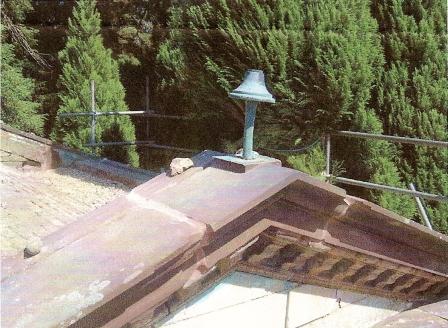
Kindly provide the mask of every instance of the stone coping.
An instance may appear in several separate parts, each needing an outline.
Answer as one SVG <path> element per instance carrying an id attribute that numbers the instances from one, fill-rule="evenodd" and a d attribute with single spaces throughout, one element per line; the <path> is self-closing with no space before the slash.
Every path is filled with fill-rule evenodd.
<path id="1" fill-rule="evenodd" d="M 397 297 L 429 297 L 427 293 L 444 291 L 448 273 L 448 237 L 428 229 L 368 202 L 347 195 L 344 190 L 313 178 L 303 173 L 274 164 L 255 167 L 243 173 L 234 172 L 221 166 L 214 158 L 223 154 L 206 151 L 192 158 L 195 166 L 174 177 L 162 174 L 135 188 L 128 194 L 96 210 L 45 239 L 43 252 L 30 259 L 2 281 L 2 323 L 4 327 L 27 326 L 31 321 L 35 326 L 120 327 L 145 316 L 151 322 L 163 305 L 167 308 L 188 298 L 214 279 L 224 274 L 246 259 L 245 250 L 252 245 L 259 247 L 257 243 L 261 235 L 273 228 L 278 229 L 282 246 L 271 247 L 267 243 L 258 252 L 271 259 L 282 258 L 285 263 L 289 260 L 283 249 L 298 247 L 298 255 L 306 253 L 303 248 L 312 250 L 310 257 L 300 265 L 309 266 L 320 257 L 322 252 L 330 251 L 335 260 L 317 268 L 324 271 L 313 272 L 313 283 L 331 285 L 333 277 L 348 266 L 340 264 L 349 253 L 351 262 L 364 266 L 381 261 L 380 271 L 376 272 L 372 289 L 358 287 L 360 292 L 378 289 L 385 294 L 388 285 L 377 283 L 383 281 L 386 270 L 397 270 L 401 275 L 415 276 Z M 254 260 L 255 267 L 246 261 L 247 270 L 256 269 L 260 274 L 277 275 L 270 262 Z"/>
<path id="2" fill-rule="evenodd" d="M 1 150 L 24 158 L 39 165 L 41 169 L 51 169 L 59 167 L 72 167 L 102 177 L 125 184 L 129 187 L 134 187 L 147 181 L 158 174 L 156 173 L 117 162 L 84 153 L 80 151 L 58 144 L 54 143 L 50 140 L 37 136 L 31 133 L 24 132 L 1 123 L 0 128 L 0 140 Z"/>

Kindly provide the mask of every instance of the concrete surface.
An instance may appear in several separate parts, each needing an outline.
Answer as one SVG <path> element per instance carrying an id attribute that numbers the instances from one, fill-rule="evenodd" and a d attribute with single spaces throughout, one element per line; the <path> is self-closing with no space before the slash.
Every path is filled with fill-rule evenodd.
<path id="1" fill-rule="evenodd" d="M 375 328 L 413 328 L 417 327 L 422 328 L 448 328 L 448 299 L 439 301 L 403 312 L 387 318 L 373 327 Z"/>
<path id="2" fill-rule="evenodd" d="M 362 294 L 310 285 L 301 285 L 251 274 L 239 272 L 234 272 L 219 283 L 197 297 L 175 313 L 168 320 L 156 326 L 162 328 L 204 328 L 213 326 L 214 328 L 235 327 L 255 328 L 338 327 L 351 327 L 358 328 L 369 327 L 384 319 L 409 308 L 412 304 Z M 288 312 L 288 324 L 285 326 L 286 312 Z M 289 292 L 289 304 L 287 307 L 287 296 Z"/>
<path id="3" fill-rule="evenodd" d="M 283 323 L 285 318 L 287 291 L 293 288 L 296 284 L 284 281 L 238 272 L 234 272 L 219 283 L 193 300 L 160 327 L 181 328 L 229 327 L 257 327 L 284 328 Z"/>

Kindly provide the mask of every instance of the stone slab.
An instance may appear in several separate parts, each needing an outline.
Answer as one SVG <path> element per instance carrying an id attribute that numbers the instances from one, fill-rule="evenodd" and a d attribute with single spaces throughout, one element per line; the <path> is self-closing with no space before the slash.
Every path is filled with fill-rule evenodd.
<path id="1" fill-rule="evenodd" d="M 4 130 L 4 124 L 0 131 L 0 142 L 2 150 L 25 158 L 30 161 L 40 163 L 40 166 L 44 169 L 55 167 L 55 160 L 51 145 L 37 141 L 34 135 L 26 134 L 17 134 Z"/>
<path id="2" fill-rule="evenodd" d="M 375 325 L 372 328 L 433 328 L 448 328 L 448 321 L 444 319 L 426 312 L 419 309 L 413 309 L 415 310 L 406 311 L 386 319 Z"/>
<path id="3" fill-rule="evenodd" d="M 292 328 L 302 326 L 324 317 L 339 310 L 344 307 L 366 298 L 366 296 L 362 294 L 341 290 L 319 287 L 318 286 L 305 284 L 298 287 L 290 291 L 290 303 L 289 322 L 288 327 Z"/>
<path id="4" fill-rule="evenodd" d="M 448 300 L 445 300 L 438 302 L 427 305 L 420 307 L 421 310 L 431 314 L 435 315 L 444 319 L 448 321 Z"/>
<path id="5" fill-rule="evenodd" d="M 205 227 L 174 211 L 168 209 L 154 202 L 142 202 L 135 200 L 122 209 L 121 214 L 117 214 L 93 232 L 87 234 L 31 266 L 32 274 L 24 270 L 3 281 L 1 297 L 2 312 L 1 323 L 2 327 L 64 327 L 73 323 L 90 312 L 154 273 L 160 267 L 188 249 L 203 238 Z"/>
<path id="6" fill-rule="evenodd" d="M 375 324 L 385 319 L 409 308 L 412 304 L 378 297 L 369 296 L 359 301 L 341 308 L 327 315 L 317 319 L 305 325 L 300 326 L 305 328 L 332 327 L 357 328 L 366 328 L 371 327 Z"/>
<path id="7" fill-rule="evenodd" d="M 162 177 L 162 181 L 158 181 L 158 177 L 154 178 L 150 183 L 139 186 L 134 191 L 141 198 L 155 200 L 184 213 L 188 216 L 208 225 L 215 231 L 272 196 L 299 178 L 301 174 L 294 170 L 273 165 L 257 167 L 243 174 L 236 173 L 220 169 L 212 166 L 204 168 L 191 168 L 184 173 L 168 179 Z"/>
<path id="8" fill-rule="evenodd" d="M 149 171 L 132 167 L 127 165 L 106 159 L 86 159 L 74 162 L 72 166 L 80 170 L 91 173 L 98 176 L 122 183 L 129 187 L 135 187 L 146 182 L 157 175 L 156 173 Z M 60 150 L 58 153 L 61 154 Z"/>
<path id="9" fill-rule="evenodd" d="M 213 156 L 209 153 L 193 159 L 195 166 L 174 177 L 162 174 L 136 188 L 130 193 L 95 211 L 48 238 L 50 251 L 43 251 L 33 263 L 2 283 L 2 306 L 4 326 L 48 325 L 67 325 L 74 321 L 80 326 L 94 326 L 85 323 L 107 306 L 117 312 L 103 320 L 109 320 L 110 327 L 120 327 L 146 311 L 153 311 L 158 305 L 168 304 L 169 298 L 200 274 L 207 272 L 219 261 L 242 246 L 273 225 L 294 233 L 303 234 L 297 227 L 303 214 L 308 212 L 310 218 L 321 217 L 318 222 L 310 220 L 310 227 L 318 238 L 334 242 L 337 231 L 346 235 L 359 234 L 361 229 L 349 220 L 342 220 L 353 203 L 339 189 L 326 184 L 313 182 L 302 173 L 272 164 L 257 166 L 241 174 L 220 168 L 213 164 Z M 271 197 L 277 206 L 283 206 L 278 196 L 284 196 L 283 203 L 296 206 L 299 210 L 290 210 L 289 217 L 280 216 L 274 221 L 262 213 L 247 218 L 244 214 Z M 255 307 L 256 301 L 245 303 L 240 312 L 269 313 L 275 304 L 282 304 L 286 296 L 272 295 L 272 302 L 268 301 L 261 307 Z M 327 204 L 325 211 L 316 210 L 306 198 L 286 197 L 286 188 L 292 184 L 298 186 L 289 193 L 299 190 L 318 196 L 313 204 Z M 362 303 L 347 314 L 346 306 L 341 308 L 342 315 L 333 318 L 341 326 L 344 316 L 354 313 L 358 323 L 368 316 L 362 311 L 373 303 Z M 222 323 L 219 318 L 232 318 L 234 312 L 228 307 L 218 316 L 210 314 L 209 321 Z M 390 310 L 389 302 L 373 301 L 374 308 Z M 369 312 L 373 319 L 365 322 L 372 323 L 388 311 Z M 375 216 L 377 212 L 366 206 L 358 213 Z M 271 319 L 259 316 L 254 319 L 262 325 Z M 253 317 L 242 317 L 247 324 L 254 322 Z M 442 262 L 443 257 L 429 257 L 429 260 Z M 241 230 L 233 229 L 232 222 L 242 226 Z M 364 247 L 365 240 L 358 239 L 358 247 Z M 282 312 L 275 317 L 276 323 L 281 322 Z M 113 301 L 117 299 L 123 301 L 118 308 Z M 145 294 L 131 299 L 136 291 Z M 216 250 L 208 247 L 218 240 Z M 141 292 L 138 288 L 148 286 L 152 288 Z M 366 229 L 364 235 L 373 234 Z M 341 247 L 350 248 L 341 242 Z M 378 258 L 378 253 L 371 253 Z M 319 223 L 330 223 L 323 226 Z"/>
<path id="10" fill-rule="evenodd" d="M 194 298 L 185 308 L 175 313 L 171 319 L 155 327 L 172 328 L 205 328 L 209 327 L 222 328 L 232 327 L 275 328 L 284 328 L 287 295 L 287 291 L 294 287 L 293 283 L 240 272 L 235 272 L 210 289 Z"/>
<path id="11" fill-rule="evenodd" d="M 244 173 L 256 167 L 259 167 L 265 165 L 275 165 L 282 166 L 281 161 L 277 159 L 265 156 L 260 155 L 254 159 L 250 160 L 244 160 L 241 156 L 235 155 L 224 155 L 222 156 L 215 156 L 213 165 L 216 165 L 217 167 L 237 173 Z"/>

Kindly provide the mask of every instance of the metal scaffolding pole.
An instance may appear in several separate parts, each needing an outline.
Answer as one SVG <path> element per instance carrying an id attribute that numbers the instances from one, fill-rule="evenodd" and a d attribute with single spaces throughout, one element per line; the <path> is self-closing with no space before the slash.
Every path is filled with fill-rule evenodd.
<path id="1" fill-rule="evenodd" d="M 198 150 L 179 147 L 164 145 L 157 144 L 153 141 L 119 141 L 115 142 L 108 142 L 90 143 L 85 145 L 88 147 L 99 147 L 122 146 L 133 146 L 131 145 L 145 146 L 149 148 L 150 148 L 175 151 L 191 153 L 196 153 L 200 152 Z"/>
<path id="2" fill-rule="evenodd" d="M 149 112 L 150 111 L 149 106 L 149 77 L 147 74 L 145 77 L 145 111 Z"/>
<path id="3" fill-rule="evenodd" d="M 135 115 L 151 117 L 156 118 L 165 118 L 169 119 L 188 120 L 188 118 L 182 116 L 170 115 L 158 114 L 153 111 L 148 111 L 144 110 L 146 111 L 118 111 L 100 112 L 96 112 L 95 116 L 106 116 Z M 75 113 L 62 113 L 58 115 L 61 117 L 85 116 L 91 116 L 94 114 L 91 112 L 79 112 Z"/>
<path id="4" fill-rule="evenodd" d="M 448 202 L 448 196 L 438 195 L 424 192 L 414 191 L 406 189 L 378 184 L 357 180 L 340 177 L 334 177 L 335 181 L 340 183 L 370 188 L 370 189 L 374 189 L 387 191 L 415 196 L 430 200 L 444 202 Z"/>
<path id="5" fill-rule="evenodd" d="M 114 142 L 108 142 L 90 143 L 85 145 L 88 147 L 97 147 L 116 146 L 123 146 L 142 145 L 150 145 L 154 143 L 154 141 L 118 141 Z"/>
<path id="6" fill-rule="evenodd" d="M 149 77 L 150 76 L 146 75 L 145 80 L 145 110 L 148 114 L 150 113 L 149 102 Z M 149 136 L 149 121 L 150 120 L 146 119 L 146 132 L 145 136 L 148 140 Z"/>
<path id="7" fill-rule="evenodd" d="M 148 146 L 150 148 L 168 150 L 183 152 L 192 153 L 196 153 L 200 152 L 198 150 L 185 148 L 171 146 L 155 144 L 152 144 Z"/>
<path id="8" fill-rule="evenodd" d="M 92 114 L 91 128 L 90 143 L 94 144 L 95 143 L 96 135 L 96 115 L 95 96 L 95 83 L 92 79 L 91 84 L 91 116 Z"/>
<path id="9" fill-rule="evenodd" d="M 183 152 L 195 153 L 199 152 L 197 150 L 171 146 L 155 144 L 155 142 L 150 140 L 144 141 L 122 141 L 100 142 L 96 142 L 96 121 L 98 116 L 139 115 L 149 117 L 173 119 L 188 120 L 188 118 L 181 116 L 158 114 L 149 109 L 149 77 L 146 75 L 145 82 L 145 110 L 141 111 L 115 111 L 99 112 L 96 110 L 95 95 L 95 81 L 91 81 L 91 112 L 62 113 L 57 116 L 64 117 L 91 116 L 90 142 L 84 146 L 91 147 L 99 147 L 122 146 L 130 146 L 135 145 L 146 146 L 150 148 Z M 149 123 L 147 120 L 146 125 L 146 135 L 149 136 Z"/>
<path id="10" fill-rule="evenodd" d="M 388 141 L 393 142 L 412 144 L 419 145 L 430 146 L 435 147 L 448 148 L 448 142 L 423 139 L 404 137 L 393 136 L 377 134 L 365 133 L 360 132 L 344 131 L 339 131 L 332 134 L 339 136 L 352 137 L 358 138 L 373 139 Z"/>
<path id="11" fill-rule="evenodd" d="M 418 209 L 426 225 L 429 229 L 433 230 L 432 226 L 428 217 L 425 209 L 423 204 L 421 200 L 418 196 L 414 196 L 414 198 L 417 204 Z M 409 187 L 412 191 L 416 191 L 416 189 L 413 183 L 411 183 L 410 182 Z"/>
<path id="12" fill-rule="evenodd" d="M 331 158 L 331 138 L 330 134 L 328 134 L 325 136 L 326 146 L 326 170 L 325 172 L 327 179 L 331 176 L 331 162 L 330 164 Z"/>

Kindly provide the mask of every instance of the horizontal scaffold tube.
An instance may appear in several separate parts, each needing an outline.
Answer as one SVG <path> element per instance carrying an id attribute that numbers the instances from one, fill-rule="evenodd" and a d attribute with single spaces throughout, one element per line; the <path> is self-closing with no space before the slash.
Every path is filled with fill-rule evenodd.
<path id="1" fill-rule="evenodd" d="M 340 177 L 333 177 L 335 181 L 340 183 L 364 187 L 371 189 L 387 191 L 415 196 L 430 200 L 444 202 L 448 202 L 448 196 L 439 195 L 423 192 L 406 189 L 395 187 L 378 184 L 357 180 Z"/>
<path id="2" fill-rule="evenodd" d="M 332 135 L 358 138 L 371 139 L 381 140 L 401 143 L 405 143 L 409 144 L 430 146 L 437 147 L 448 148 L 448 142 L 425 139 L 412 138 L 408 137 L 402 137 L 386 135 L 366 133 L 349 131 L 339 131 L 334 133 Z"/>

